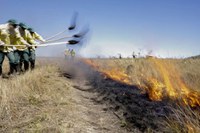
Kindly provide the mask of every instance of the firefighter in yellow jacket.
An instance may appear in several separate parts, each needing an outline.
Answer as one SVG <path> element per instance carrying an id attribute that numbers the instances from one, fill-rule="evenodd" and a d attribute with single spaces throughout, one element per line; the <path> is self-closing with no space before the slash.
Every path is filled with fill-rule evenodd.
<path id="1" fill-rule="evenodd" d="M 18 29 L 21 36 L 21 37 L 28 43 L 23 46 L 20 46 L 16 47 L 15 56 L 15 57 L 17 61 L 18 63 L 19 61 L 20 67 L 21 71 L 22 69 L 22 62 L 24 65 L 24 69 L 25 71 L 29 70 L 29 49 L 31 46 L 31 44 L 35 44 L 35 42 L 31 35 L 30 36 L 30 32 L 27 30 L 27 26 L 23 23 L 19 23 L 19 25 Z"/>
<path id="2" fill-rule="evenodd" d="M 16 20 L 11 19 L 5 24 L 0 25 L 0 38 L 1 42 L 0 51 L 0 74 L 2 74 L 2 66 L 5 56 L 7 56 L 9 60 L 10 66 L 10 74 L 13 74 L 14 70 L 18 71 L 17 67 L 18 63 L 16 60 L 13 52 L 15 48 L 14 47 L 6 46 L 8 44 L 13 44 L 11 45 L 20 44 L 27 44 L 27 43 L 20 35 L 17 29 L 17 25 L 18 25 Z"/>
<path id="3" fill-rule="evenodd" d="M 35 68 L 35 64 L 36 56 L 35 51 L 36 47 L 34 46 L 30 47 L 29 48 L 29 52 L 30 58 L 29 58 L 31 66 L 31 69 L 34 69 Z M 41 36 L 37 33 L 33 30 L 35 29 L 29 28 L 28 29 L 28 30 L 30 33 L 33 39 L 41 42 L 42 43 L 46 42 L 45 41 L 42 36 Z"/>

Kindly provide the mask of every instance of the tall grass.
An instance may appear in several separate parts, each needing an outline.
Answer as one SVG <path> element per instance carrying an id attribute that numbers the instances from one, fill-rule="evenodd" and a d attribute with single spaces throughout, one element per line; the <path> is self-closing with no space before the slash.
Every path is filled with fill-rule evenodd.
<path id="1" fill-rule="evenodd" d="M 60 77 L 59 68 L 55 66 L 51 65 L 42 65 L 33 71 L 28 72 L 22 75 L 8 79 L 0 79 L 0 132 L 66 132 L 66 127 L 63 127 L 63 121 L 66 121 L 65 117 L 68 109 L 72 109 L 69 97 L 66 96 L 71 94 L 70 89 L 71 85 L 64 78 Z M 137 85 L 142 86 L 146 85 L 148 81 L 145 81 L 143 77 L 154 77 L 162 82 L 162 78 L 158 71 L 155 69 L 153 64 L 150 60 L 143 58 L 139 59 L 99 59 L 94 61 L 100 66 L 100 69 L 110 69 L 114 67 L 125 72 L 130 78 L 132 83 Z M 200 133 L 200 113 L 198 110 L 198 106 L 196 109 L 188 107 L 178 106 L 171 106 L 172 115 L 166 117 L 165 121 L 163 123 L 162 132 L 173 132 L 180 133 L 184 132 L 195 133 Z M 179 70 L 181 74 L 181 77 L 187 85 L 196 90 L 200 91 L 200 70 L 199 72 L 200 61 L 199 59 L 177 60 L 173 59 L 169 59 L 165 61 L 174 64 Z M 8 71 L 8 67 L 5 67 L 4 72 Z"/>
<path id="2" fill-rule="evenodd" d="M 61 78 L 57 67 L 51 66 L 46 65 L 36 69 L 36 70 L 28 72 L 22 75 L 15 77 L 11 79 L 1 79 L 0 82 L 0 132 L 56 132 L 61 131 L 61 123 L 63 118 L 63 114 L 66 110 L 66 107 L 70 109 L 70 103 L 68 102 L 68 98 L 65 94 L 70 94 L 69 88 L 70 86 L 65 80 Z"/>
<path id="3" fill-rule="evenodd" d="M 199 133 L 200 131 L 200 110 L 196 110 L 192 109 L 189 107 L 184 107 L 178 106 L 177 108 L 171 107 L 171 109 L 173 112 L 171 116 L 168 116 L 166 120 L 163 124 L 163 131 L 167 132 L 180 133 Z"/>
<path id="4" fill-rule="evenodd" d="M 131 80 L 133 84 L 138 84 L 145 85 L 144 77 L 153 78 L 155 78 L 163 82 L 162 76 L 161 76 L 159 72 L 155 67 L 154 63 L 150 60 L 147 58 L 138 58 L 134 59 L 97 59 L 93 60 L 94 62 L 98 64 L 100 69 L 108 69 L 117 68 L 117 69 L 122 71 L 129 75 Z M 200 73 L 199 69 L 200 63 L 200 59 L 164 59 L 163 61 L 166 65 L 169 64 L 173 64 L 178 70 L 182 79 L 189 87 L 198 91 L 200 91 Z"/>

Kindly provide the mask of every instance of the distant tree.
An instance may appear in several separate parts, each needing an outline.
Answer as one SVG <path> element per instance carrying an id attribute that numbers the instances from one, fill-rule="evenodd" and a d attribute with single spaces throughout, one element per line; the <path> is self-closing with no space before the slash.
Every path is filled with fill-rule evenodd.
<path id="1" fill-rule="evenodd" d="M 134 51 L 132 54 L 133 59 L 134 58 L 136 58 L 136 55 Z"/>
<path id="2" fill-rule="evenodd" d="M 118 56 L 119 54 L 119 59 L 122 59 L 122 56 L 119 52 Z"/>

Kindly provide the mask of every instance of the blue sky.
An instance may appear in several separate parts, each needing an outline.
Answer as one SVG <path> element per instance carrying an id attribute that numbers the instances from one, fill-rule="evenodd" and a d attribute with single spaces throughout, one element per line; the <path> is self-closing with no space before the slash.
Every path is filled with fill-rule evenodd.
<path id="1" fill-rule="evenodd" d="M 165 57 L 169 56 L 176 57 L 182 57 L 200 54 L 200 7 L 200 0 L 0 0 L 1 9 L 0 14 L 0 23 L 5 23 L 8 19 L 13 18 L 25 22 L 30 25 L 39 33 L 45 37 L 47 37 L 61 31 L 69 25 L 71 17 L 74 11 L 79 12 L 79 28 L 89 23 L 91 31 L 88 41 L 83 45 L 81 47 L 77 46 L 75 48 L 80 55 L 89 57 L 98 55 L 107 56 L 114 56 L 121 52 L 123 56 L 130 56 L 133 51 L 138 52 L 140 51 L 145 54 L 152 50 L 154 55 Z M 62 55 L 65 48 L 65 46 L 52 47 L 44 48 L 39 48 L 37 52 L 39 56 L 49 56 Z"/>

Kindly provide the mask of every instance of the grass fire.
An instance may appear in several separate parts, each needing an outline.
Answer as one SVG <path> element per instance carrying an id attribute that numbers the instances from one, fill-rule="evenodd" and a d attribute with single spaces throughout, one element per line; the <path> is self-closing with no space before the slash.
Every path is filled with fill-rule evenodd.
<path id="1" fill-rule="evenodd" d="M 136 85 L 140 88 L 147 92 L 151 100 L 160 101 L 165 98 L 169 98 L 176 101 L 183 102 L 183 103 L 192 107 L 200 106 L 200 91 L 198 90 L 198 86 L 186 85 L 186 81 L 184 81 L 183 76 L 185 75 L 181 75 L 181 70 L 179 70 L 176 66 L 183 62 L 185 63 L 183 59 L 181 63 L 180 61 L 165 59 L 150 58 L 142 60 L 144 64 L 141 65 L 151 65 L 139 75 L 138 80 L 137 78 L 138 83 L 134 84 L 132 77 L 136 75 L 133 74 L 126 71 L 135 71 L 137 73 L 141 73 L 136 71 L 138 71 L 139 70 L 134 70 L 137 64 L 137 59 L 135 60 L 130 60 L 135 62 L 129 62 L 128 60 L 120 61 L 113 60 L 111 61 L 104 59 L 106 60 L 88 60 L 90 59 L 84 60 L 84 61 L 91 66 L 96 70 L 103 74 L 106 78 L 110 78 L 125 84 L 132 85 Z M 200 80 L 198 79 L 193 79 L 197 81 L 193 81 L 193 82 L 197 82 Z M 191 65 L 188 62 L 188 66 Z M 133 66 L 131 70 L 130 66 Z M 140 66 L 138 67 L 142 67 L 144 66 Z M 140 62 L 139 59 L 138 62 Z M 186 76 L 185 79 L 187 78 Z"/>

